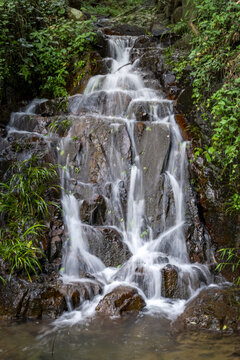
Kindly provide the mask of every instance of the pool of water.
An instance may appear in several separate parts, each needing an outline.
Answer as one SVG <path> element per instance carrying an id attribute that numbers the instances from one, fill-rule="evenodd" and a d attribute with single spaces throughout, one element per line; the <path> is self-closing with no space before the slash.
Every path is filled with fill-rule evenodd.
<path id="1" fill-rule="evenodd" d="M 93 319 L 87 322 L 69 327 L 56 328 L 51 323 L 41 322 L 12 323 L 0 322 L 0 360 L 45 360 L 49 359 L 66 360 L 129 360 L 184 360 L 189 359 L 193 360 L 208 359 L 215 360 L 240 359 L 240 337 L 236 335 L 229 335 L 213 334 L 206 332 L 188 332 L 177 335 L 172 334 L 169 321 L 164 319 L 145 315 L 130 317 L 123 319 L 105 319 L 101 318 Z"/>

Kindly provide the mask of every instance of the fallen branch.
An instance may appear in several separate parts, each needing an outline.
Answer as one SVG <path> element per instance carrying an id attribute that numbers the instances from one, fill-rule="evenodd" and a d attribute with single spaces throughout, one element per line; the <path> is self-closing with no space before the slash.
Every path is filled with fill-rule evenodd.
<path id="1" fill-rule="evenodd" d="M 129 62 L 129 63 L 126 64 L 122 66 L 115 71 L 115 73 L 122 69 L 123 67 L 133 64 Z"/>

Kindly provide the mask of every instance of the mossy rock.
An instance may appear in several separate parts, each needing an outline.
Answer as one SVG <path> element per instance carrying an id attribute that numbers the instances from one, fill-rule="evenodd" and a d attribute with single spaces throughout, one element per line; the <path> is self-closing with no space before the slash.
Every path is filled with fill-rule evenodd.
<path id="1" fill-rule="evenodd" d="M 74 20 L 77 21 L 81 21 L 85 20 L 85 15 L 81 11 L 74 8 L 69 7 L 68 10 L 68 16 L 69 18 Z"/>

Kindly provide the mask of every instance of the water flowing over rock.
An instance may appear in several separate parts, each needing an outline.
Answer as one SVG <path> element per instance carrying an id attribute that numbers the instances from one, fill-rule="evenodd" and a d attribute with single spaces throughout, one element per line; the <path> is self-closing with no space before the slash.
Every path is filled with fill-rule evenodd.
<path id="1" fill-rule="evenodd" d="M 189 299 L 200 288 L 212 283 L 213 279 L 207 264 L 211 259 L 209 239 L 200 220 L 188 178 L 188 166 L 186 156 L 187 143 L 183 139 L 175 120 L 173 105 L 163 92 L 163 61 L 160 49 L 152 37 L 108 36 L 104 39 L 108 42 L 107 57 L 103 60 L 106 70 L 90 79 L 83 93 L 70 97 L 66 111 L 59 110 L 54 101 L 44 100 L 35 100 L 22 112 L 13 114 L 8 130 L 7 141 L 13 145 L 15 141 L 20 146 L 29 138 L 33 151 L 21 150 L 16 159 L 25 159 L 40 149 L 41 156 L 59 164 L 62 192 L 63 222 L 50 231 L 51 244 L 48 248 L 48 257 L 55 267 L 61 267 L 60 274 L 63 280 L 61 286 L 57 285 L 55 297 L 61 299 L 53 316 L 58 316 L 67 306 L 69 310 L 77 309 L 83 316 L 96 311 L 109 315 L 120 315 L 126 311 L 140 311 L 144 306 L 149 311 L 164 313 L 167 317 L 172 318 L 172 306 L 176 306 L 174 316 L 182 311 L 179 299 Z M 0 156 L 5 152 L 3 143 Z M 169 83 L 173 79 L 164 79 Z"/>

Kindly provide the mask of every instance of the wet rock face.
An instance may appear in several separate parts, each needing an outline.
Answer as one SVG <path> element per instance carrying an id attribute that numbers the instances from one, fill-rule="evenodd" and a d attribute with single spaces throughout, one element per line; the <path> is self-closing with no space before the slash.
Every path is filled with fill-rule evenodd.
<path id="1" fill-rule="evenodd" d="M 19 130 L 29 131 L 30 132 L 34 130 L 37 127 L 38 123 L 37 119 L 32 117 L 31 115 L 23 115 L 23 116 L 16 118 L 15 122 L 14 123 L 14 127 Z"/>
<path id="2" fill-rule="evenodd" d="M 136 40 L 133 47 L 135 48 L 139 48 L 143 49 L 155 46 L 156 44 L 156 42 L 154 38 L 150 36 L 139 36 Z"/>
<path id="3" fill-rule="evenodd" d="M 61 106 L 61 101 L 57 100 L 47 100 L 45 101 L 40 103 L 36 105 L 35 112 L 38 115 L 40 115 L 44 117 L 49 116 L 53 116 L 64 113 L 63 112 L 63 106 Z"/>
<path id="4" fill-rule="evenodd" d="M 143 171 L 143 187 L 145 192 L 146 210 L 147 217 L 152 226 L 154 231 L 157 231 L 160 222 L 156 221 L 161 210 L 159 206 L 159 196 L 163 195 L 159 190 L 161 181 L 161 177 L 159 175 L 163 172 L 165 159 L 167 158 L 170 145 L 170 131 L 167 125 L 163 124 L 158 124 L 147 122 L 138 122 L 134 129 L 136 146 L 137 150 L 140 155 L 140 161 Z"/>
<path id="5" fill-rule="evenodd" d="M 20 280 L 19 278 L 17 282 L 13 277 L 12 280 L 4 285 L 0 282 L 0 317 L 9 318 L 34 319 L 47 318 L 56 318 L 61 315 L 63 311 L 67 310 L 67 306 L 64 295 L 59 290 L 54 282 L 46 283 L 31 283 L 26 280 Z"/>
<path id="6" fill-rule="evenodd" d="M 137 122 L 138 121 L 152 121 L 156 120 L 156 117 L 163 118 L 167 117 L 172 111 L 172 106 L 171 102 L 167 100 L 165 101 L 151 101 L 135 100 L 137 101 L 132 101 L 128 109 L 128 114 L 130 118 L 135 118 Z"/>
<path id="7" fill-rule="evenodd" d="M 130 58 L 132 62 L 139 58 L 138 65 L 142 70 L 147 71 L 153 73 L 151 74 L 159 79 L 160 79 L 161 75 L 163 71 L 163 66 L 162 50 L 157 48 L 153 49 L 138 49 L 133 48 L 130 54 Z"/>
<path id="8" fill-rule="evenodd" d="M 126 286 L 119 286 L 112 291 L 103 298 L 96 307 L 96 311 L 104 315 L 111 316 L 119 316 L 126 312 L 137 312 L 142 310 L 145 305 L 143 298 L 139 295 L 136 289 Z"/>
<path id="9" fill-rule="evenodd" d="M 120 36 L 123 35 L 134 36 L 138 36 L 145 35 L 146 31 L 142 28 L 138 26 L 127 24 L 115 24 L 101 30 L 107 35 L 116 35 Z"/>
<path id="10" fill-rule="evenodd" d="M 86 234 L 88 239 L 89 247 L 90 252 L 100 258 L 104 264 L 108 267 L 116 267 L 122 264 L 129 259 L 131 255 L 129 250 L 127 246 L 123 241 L 122 236 L 118 231 L 112 228 L 104 227 L 98 227 L 93 229 L 86 229 Z"/>
<path id="11" fill-rule="evenodd" d="M 125 125 L 120 123 L 112 124 L 107 120 L 91 117 L 89 116 L 76 119 L 73 123 L 72 134 L 73 137 L 77 137 L 81 144 L 81 148 L 77 147 L 77 143 L 69 143 L 69 147 L 66 151 L 65 157 L 69 154 L 71 163 L 73 170 L 73 177 L 82 182 L 95 184 L 103 190 L 107 183 L 113 181 L 113 175 L 110 168 L 115 165 L 117 173 L 115 176 L 119 178 L 123 178 L 123 176 L 127 171 L 131 157 L 130 140 Z M 89 198 L 90 194 L 86 194 L 86 191 L 95 191 L 92 186 L 87 188 L 79 184 L 74 190 L 78 193 L 80 198 L 84 199 Z M 74 171 L 80 165 L 82 170 L 77 173 Z M 97 195 L 93 193 L 93 197 Z M 121 163 L 119 165 L 119 158 Z"/>
<path id="12" fill-rule="evenodd" d="M 162 296 L 169 298 L 173 298 L 176 292 L 178 283 L 178 271 L 176 267 L 172 265 L 168 264 L 170 265 L 166 265 L 162 270 Z"/>
<path id="13" fill-rule="evenodd" d="M 240 331 L 240 290 L 231 288 L 219 288 L 215 287 L 202 290 L 197 297 L 196 297 L 187 304 L 185 310 L 172 325 L 173 332 L 177 333 L 187 329 L 192 330 L 203 330 L 220 331 L 230 333 Z"/>
<path id="14" fill-rule="evenodd" d="M 102 285 L 93 278 L 92 280 L 91 277 L 88 281 L 87 277 L 83 282 L 77 282 L 65 284 L 64 283 L 61 287 L 61 293 L 65 295 L 65 296 L 71 304 L 71 308 L 74 309 L 78 308 L 83 302 L 87 300 L 91 300 L 93 297 L 102 293 Z"/>
<path id="15" fill-rule="evenodd" d="M 120 91 L 110 94 L 105 91 L 100 91 L 100 92 L 87 95 L 81 98 L 80 97 L 76 98 L 78 101 L 78 106 L 72 110 L 74 115 L 79 115 L 82 113 L 96 113 L 103 114 L 109 116 L 113 115 L 118 116 L 122 115 L 122 108 L 127 109 L 128 106 L 131 100 L 131 97 L 125 93 Z M 81 99 L 81 101 L 78 100 Z"/>
<path id="16" fill-rule="evenodd" d="M 90 225 L 104 225 L 106 218 L 106 213 L 107 209 L 105 200 L 103 196 L 99 195 L 94 198 L 89 200 L 84 200 L 81 205 L 80 210 L 80 217 L 82 221 L 82 222 L 87 223 Z"/>
<path id="17" fill-rule="evenodd" d="M 0 318 L 11 319 L 17 318 L 24 319 L 54 319 L 60 316 L 63 312 L 68 310 L 66 298 L 70 302 L 73 309 L 79 306 L 83 301 L 92 299 L 96 295 L 101 294 L 102 290 L 101 284 L 91 279 L 85 279 L 81 282 L 65 285 L 55 275 L 55 278 L 47 278 L 49 279 L 40 278 L 37 282 L 35 278 L 31 284 L 27 279 L 17 279 L 13 278 L 4 285 L 0 281 Z"/>
<path id="18" fill-rule="evenodd" d="M 178 299 L 187 299 L 191 296 L 193 291 L 195 291 L 202 286 L 208 285 L 207 279 L 203 272 L 200 268 L 196 267 L 192 268 L 192 271 L 190 272 L 180 270 L 178 267 L 170 264 L 168 264 L 161 270 L 162 280 L 162 296 L 169 298 Z"/>

